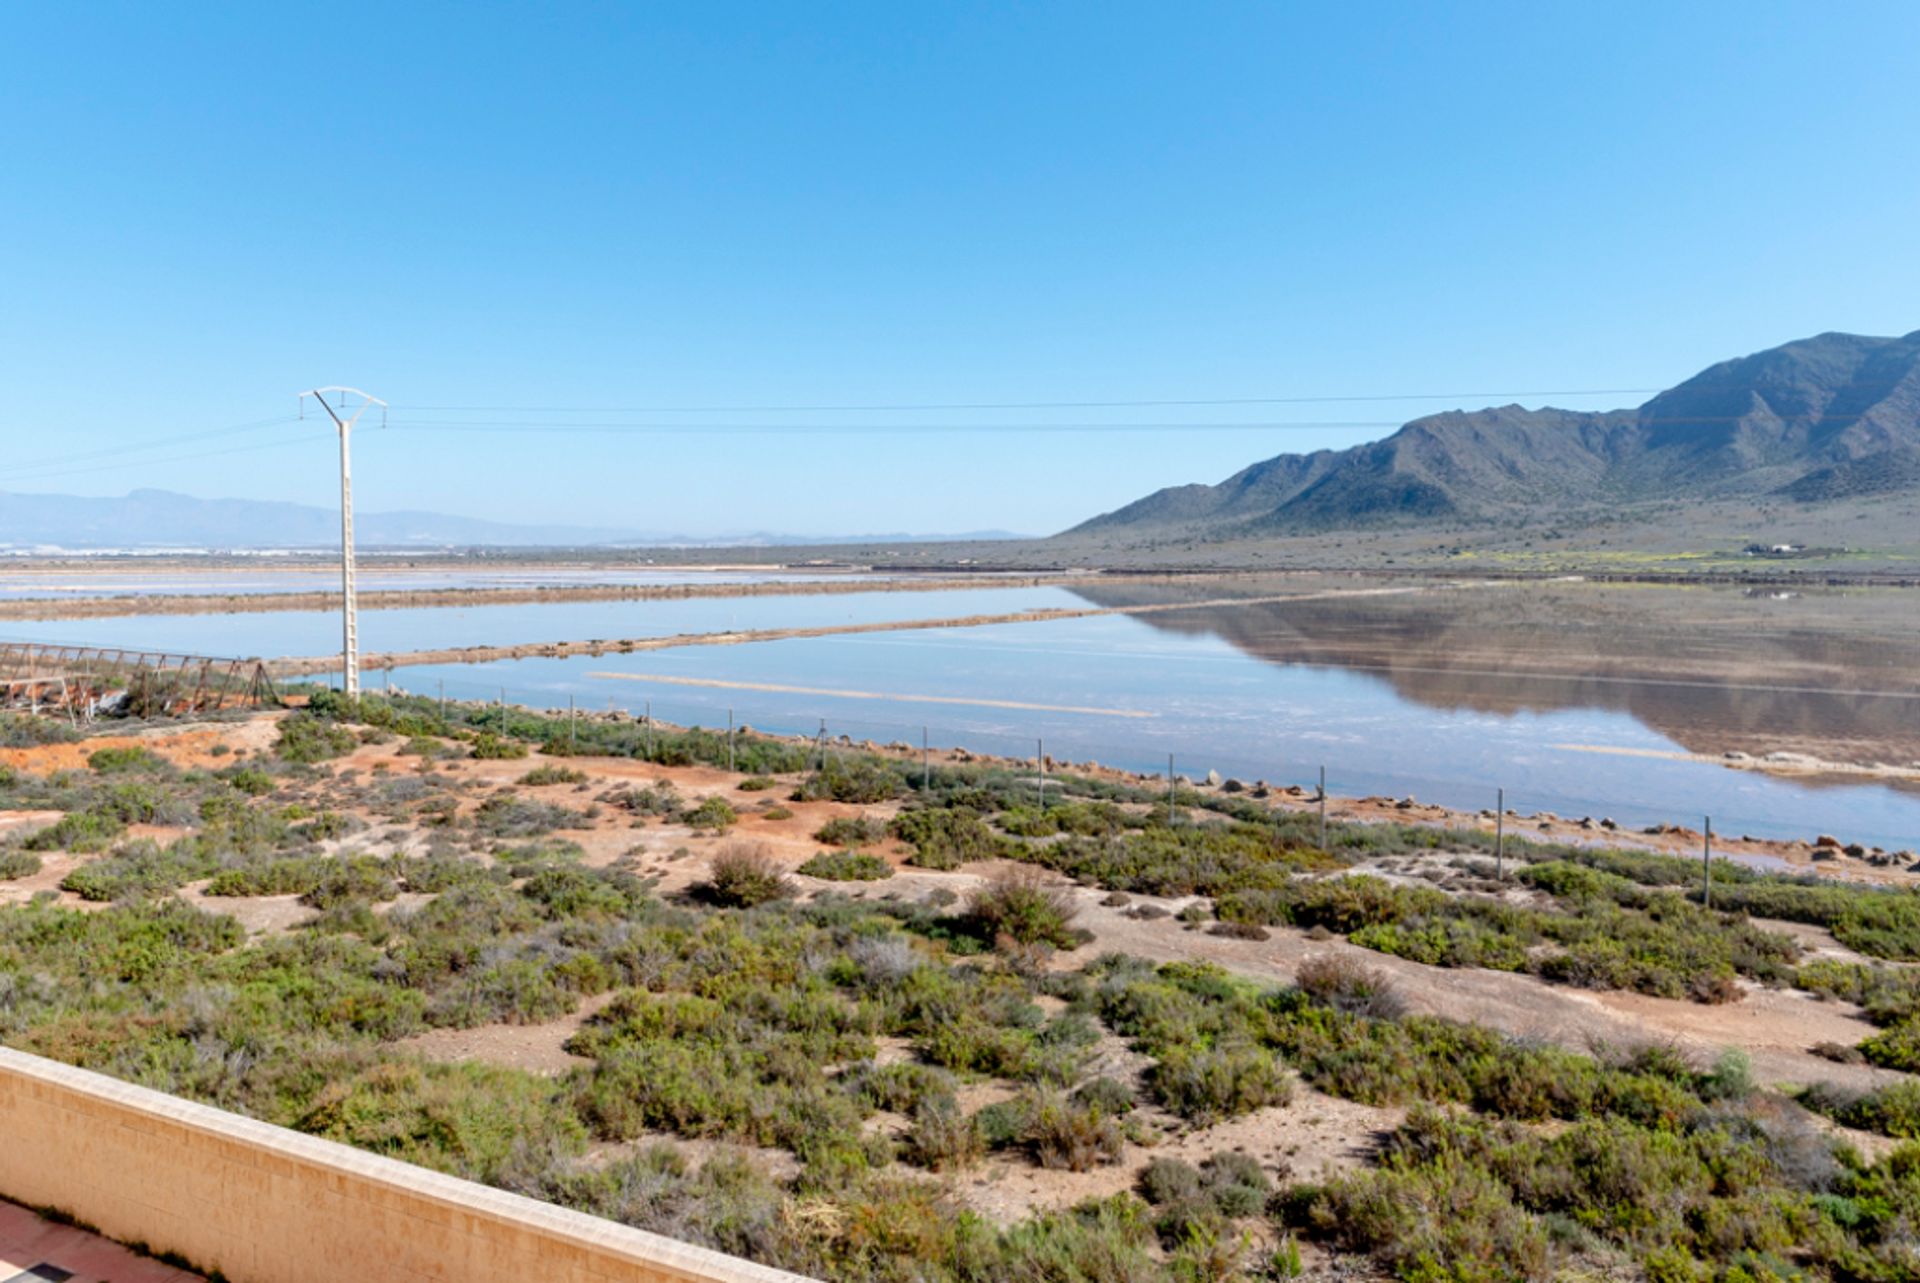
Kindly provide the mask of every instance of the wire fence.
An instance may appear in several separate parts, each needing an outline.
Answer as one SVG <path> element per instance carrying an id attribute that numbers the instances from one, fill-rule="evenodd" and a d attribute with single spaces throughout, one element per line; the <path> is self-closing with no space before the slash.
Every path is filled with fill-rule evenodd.
<path id="1" fill-rule="evenodd" d="M 1702 789 L 1697 807 L 1651 804 L 1580 788 L 1581 767 L 1513 772 L 1527 783 L 1462 769 L 1422 771 L 1367 762 L 1368 746 L 1348 739 L 1296 744 L 1291 752 L 1273 755 L 1189 737 L 1191 723 L 1129 725 L 1124 736 L 1089 719 L 1021 715 L 987 716 L 966 725 L 848 711 L 854 701 L 824 697 L 703 699 L 620 680 L 513 682 L 507 665 L 449 665 L 367 675 L 365 689 L 524 708 L 557 716 L 597 717 L 614 714 L 676 727 L 779 735 L 904 754 L 967 754 L 1003 759 L 1036 774 L 1094 766 L 1131 773 L 1143 784 L 1168 780 L 1264 785 L 1285 805 L 1317 807 L 1325 797 L 1333 818 L 1351 817 L 1353 800 L 1372 800 L 1367 812 L 1417 823 L 1441 821 L 1435 805 L 1515 836 L 1540 836 L 1545 825 L 1564 838 L 1568 820 L 1578 826 L 1575 839 L 1601 843 L 1631 841 L 1657 830 L 1666 841 L 1698 841 L 1708 829 L 1720 843 L 1747 837 L 1785 842 L 1834 836 L 1894 852 L 1920 845 L 1920 799 L 1881 787 L 1812 788 L 1693 762 Z M 1675 763 L 1657 762 L 1647 766 L 1671 770 Z"/>

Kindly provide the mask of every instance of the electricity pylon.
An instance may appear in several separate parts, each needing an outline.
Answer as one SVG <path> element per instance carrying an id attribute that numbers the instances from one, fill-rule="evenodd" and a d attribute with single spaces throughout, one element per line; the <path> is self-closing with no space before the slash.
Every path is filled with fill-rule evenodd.
<path id="1" fill-rule="evenodd" d="M 298 394 L 303 415 L 306 397 L 313 397 L 336 425 L 339 432 L 342 532 L 343 644 L 343 691 L 349 699 L 357 699 L 360 692 L 360 681 L 349 439 L 351 430 L 368 408 L 377 405 L 382 409 L 382 423 L 384 427 L 387 403 L 358 389 L 331 385 Z"/>

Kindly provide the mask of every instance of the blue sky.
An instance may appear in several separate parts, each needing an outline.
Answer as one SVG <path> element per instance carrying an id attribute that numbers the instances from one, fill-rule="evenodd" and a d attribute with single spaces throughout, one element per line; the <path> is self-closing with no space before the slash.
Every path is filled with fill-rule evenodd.
<path id="1" fill-rule="evenodd" d="M 299 387 L 352 382 L 392 401 L 394 428 L 356 445 L 357 503 L 673 531 L 1053 530 L 1166 483 L 1216 479 L 1272 453 L 1365 440 L 1443 400 L 1254 406 L 642 414 L 644 408 L 1227 399 L 1660 388 L 1715 360 L 1825 329 L 1898 334 L 1920 327 L 1920 94 L 1913 89 L 1920 5 L 1901 3 L 1130 4 L 8 5 L 0 14 L 10 68 L 0 87 L 7 164 L 0 190 L 0 361 L 9 389 L 0 489 L 109 494 L 148 484 L 204 495 L 335 501 L 332 448 L 297 422 L 116 455 L 107 451 L 288 415 Z M 1025 424 L 1166 422 L 1361 426 L 1039 434 Z M 716 424 L 859 425 L 865 432 L 751 436 Z M 653 422 L 706 428 L 657 437 L 623 430 Z M 538 424 L 504 432 L 427 424 Z M 1641 399 L 1556 397 L 1583 408 Z"/>

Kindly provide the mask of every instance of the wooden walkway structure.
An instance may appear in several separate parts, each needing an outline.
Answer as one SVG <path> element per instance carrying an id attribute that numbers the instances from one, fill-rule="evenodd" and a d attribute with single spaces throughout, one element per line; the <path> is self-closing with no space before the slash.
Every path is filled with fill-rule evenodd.
<path id="1" fill-rule="evenodd" d="M 154 718 L 185 716 L 232 708 L 250 708 L 279 704 L 278 693 L 264 665 L 257 659 L 224 658 L 134 649 L 0 642 L 0 708 L 63 716 L 76 723 L 106 715 Z"/>

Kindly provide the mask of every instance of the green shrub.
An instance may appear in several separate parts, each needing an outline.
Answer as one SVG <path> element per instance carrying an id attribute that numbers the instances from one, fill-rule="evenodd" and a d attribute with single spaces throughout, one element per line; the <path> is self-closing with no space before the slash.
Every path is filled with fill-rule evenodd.
<path id="1" fill-rule="evenodd" d="M 478 808 L 473 817 L 474 828 L 482 835 L 493 838 L 508 839 L 539 837 L 558 829 L 586 827 L 588 822 L 582 814 L 566 807 L 502 793 L 488 797 Z"/>
<path id="2" fill-rule="evenodd" d="M 799 866 L 799 873 L 815 878 L 844 881 L 871 881 L 889 878 L 894 875 L 893 866 L 885 859 L 868 853 L 850 850 L 817 854 Z"/>
<path id="3" fill-rule="evenodd" d="M 257 767 L 248 766 L 231 770 L 223 776 L 231 786 L 243 793 L 255 797 L 261 797 L 273 793 L 277 786 L 275 779 L 265 771 Z"/>
<path id="4" fill-rule="evenodd" d="M 357 1074 L 328 1084 L 293 1124 L 298 1130 L 469 1179 L 494 1182 L 510 1172 L 521 1155 L 532 1153 L 563 1155 L 581 1152 L 587 1139 L 579 1122 L 558 1096 L 554 1083 L 521 1071 L 478 1064 L 440 1065 L 411 1062 L 376 1064 Z"/>
<path id="5" fill-rule="evenodd" d="M 0 712 L 0 748 L 27 748 L 51 744 L 76 742 L 82 736 L 71 727 L 46 717 L 31 714 Z"/>
<path id="6" fill-rule="evenodd" d="M 281 720 L 274 749 L 276 755 L 284 760 L 298 764 L 309 764 L 336 758 L 352 751 L 358 744 L 358 740 L 349 730 L 330 719 L 308 711 L 298 711 Z"/>
<path id="7" fill-rule="evenodd" d="M 17 848 L 0 848 L 0 881 L 18 879 L 30 876 L 39 871 L 43 863 L 37 854 Z"/>
<path id="8" fill-rule="evenodd" d="M 1051 884 L 1044 874 L 1022 865 L 996 874 L 970 895 L 967 914 L 987 939 L 1006 938 L 1023 945 L 1043 944 L 1062 949 L 1073 949 L 1080 942 L 1070 925 L 1078 911 L 1070 893 Z"/>
<path id="9" fill-rule="evenodd" d="M 1310 1225 L 1345 1249 L 1370 1253 L 1398 1277 L 1411 1283 L 1525 1283 L 1548 1276 L 1549 1238 L 1539 1219 L 1517 1205 L 1502 1182 L 1476 1165 L 1437 1164 L 1432 1167 L 1382 1169 L 1337 1179 L 1316 1192 L 1308 1212 Z"/>
<path id="10" fill-rule="evenodd" d="M 680 817 L 682 823 L 697 830 L 723 831 L 737 822 L 738 814 L 729 802 L 715 794 L 705 799 L 696 806 L 685 811 Z"/>
<path id="11" fill-rule="evenodd" d="M 936 1173 L 959 1170 L 975 1165 L 984 1155 L 986 1147 L 984 1137 L 976 1119 L 963 1113 L 948 1099 L 927 1101 L 916 1108 L 912 1123 L 904 1137 L 906 1153 L 910 1160 Z"/>
<path id="12" fill-rule="evenodd" d="M 527 757 L 529 753 L 527 745 L 501 736 L 489 731 L 482 731 L 474 736 L 471 745 L 471 754 L 475 759 L 488 760 L 515 760 Z"/>
<path id="13" fill-rule="evenodd" d="M 1124 1136 L 1117 1120 L 1103 1113 L 1097 1106 L 1076 1101 L 1057 1091 L 1040 1091 L 1027 1094 L 1021 1107 L 1025 1122 L 1021 1138 L 1041 1167 L 1079 1172 L 1119 1161 L 1125 1145 Z"/>
<path id="14" fill-rule="evenodd" d="M 1901 1139 L 1920 1139 L 1920 1082 L 1900 1081 L 1867 1091 L 1851 1091 L 1828 1084 L 1812 1086 L 1801 1097 L 1802 1103 L 1846 1126 Z"/>
<path id="15" fill-rule="evenodd" d="M 21 841 L 21 848 L 28 852 L 67 851 L 75 853 L 88 853 L 103 850 L 126 831 L 126 822 L 111 812 L 102 810 L 71 811 L 53 824 L 29 835 Z"/>
<path id="16" fill-rule="evenodd" d="M 856 817 L 836 817 L 823 824 L 813 835 L 815 840 L 831 846 L 860 846 L 880 841 L 887 836 L 887 825 L 883 822 L 863 815 Z"/>
<path id="17" fill-rule="evenodd" d="M 1148 1087 L 1155 1099 L 1169 1111 L 1203 1126 L 1268 1106 L 1288 1103 L 1292 1095 L 1292 1079 L 1270 1052 L 1256 1046 L 1225 1046 L 1208 1048 L 1168 1047 L 1147 1074 Z"/>
<path id="18" fill-rule="evenodd" d="M 588 778 L 585 773 L 576 769 L 548 764 L 541 764 L 520 777 L 519 784 L 524 787 L 540 787 L 556 785 L 579 785 L 587 782 Z"/>
<path id="19" fill-rule="evenodd" d="M 143 746 L 132 745 L 102 748 L 89 755 L 88 764 L 93 771 L 103 774 L 129 772 L 164 773 L 173 769 L 170 763 Z"/>
<path id="20" fill-rule="evenodd" d="M 938 870 L 951 870 L 973 861 L 995 858 L 1005 852 L 1003 841 L 971 810 L 952 808 L 928 808 L 904 811 L 889 822 L 889 833 L 915 848 L 908 862 L 917 867 Z"/>
<path id="21" fill-rule="evenodd" d="M 711 862 L 705 892 L 714 903 L 729 907 L 749 907 L 789 898 L 794 894 L 794 888 L 779 864 L 759 846 L 736 845 L 715 856 Z"/>
<path id="22" fill-rule="evenodd" d="M 107 856 L 74 869 L 62 879 L 61 887 L 91 901 L 120 901 L 145 899 L 170 892 L 189 882 L 211 875 L 214 861 L 202 844 L 184 840 L 163 848 L 151 840 L 144 839 L 122 846 Z"/>
<path id="23" fill-rule="evenodd" d="M 861 757 L 843 758 L 836 756 L 830 758 L 804 780 L 793 794 L 793 801 L 831 801 L 864 804 L 886 801 L 903 790 L 902 779 L 893 767 L 876 759 Z"/>

